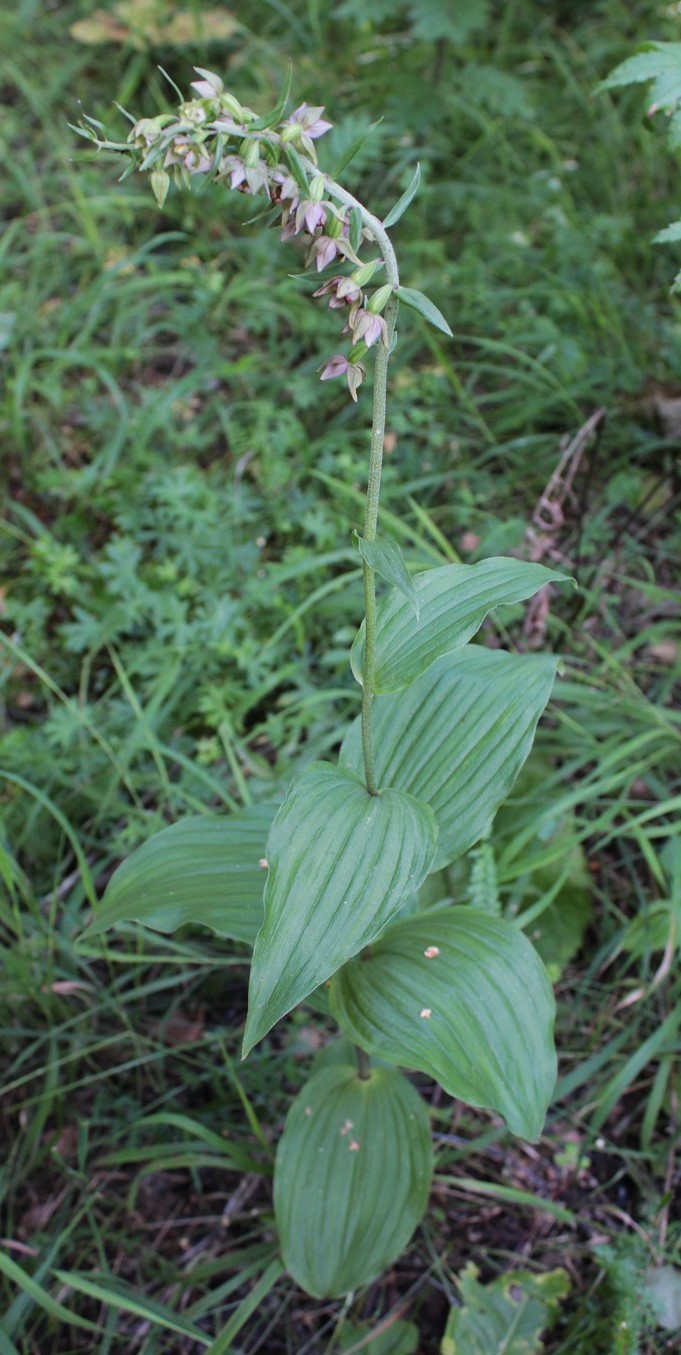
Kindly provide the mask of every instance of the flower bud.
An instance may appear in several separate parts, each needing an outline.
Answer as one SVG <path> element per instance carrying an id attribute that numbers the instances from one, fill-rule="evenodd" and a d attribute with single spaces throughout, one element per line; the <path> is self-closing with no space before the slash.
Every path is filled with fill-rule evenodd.
<path id="1" fill-rule="evenodd" d="M 366 344 L 363 342 L 359 342 L 351 348 L 348 354 L 348 361 L 354 364 L 361 360 L 366 354 L 368 350 Z"/>
<path id="2" fill-rule="evenodd" d="M 255 168 L 259 165 L 260 157 L 260 143 L 258 139 L 253 140 L 247 139 L 242 144 L 241 149 L 241 153 L 245 165 L 250 168 Z"/>
<path id="3" fill-rule="evenodd" d="M 321 202 L 324 193 L 325 183 L 323 175 L 315 175 L 312 179 L 309 185 L 309 200 L 313 202 Z"/>
<path id="4" fill-rule="evenodd" d="M 367 309 L 374 314 L 380 314 L 387 303 L 393 291 L 393 286 L 390 284 L 385 284 L 374 293 L 368 302 Z"/>
<path id="5" fill-rule="evenodd" d="M 248 120 L 244 115 L 244 109 L 237 99 L 232 95 L 228 93 L 222 93 L 220 96 L 220 102 L 222 106 L 226 111 L 230 112 L 237 121 L 242 123 Z"/>
<path id="6" fill-rule="evenodd" d="M 195 126 L 200 126 L 206 119 L 206 111 L 200 100 L 194 100 L 185 102 L 180 105 L 180 116 L 183 122 Z"/>
<path id="7" fill-rule="evenodd" d="M 163 116 L 153 118 L 144 118 L 136 122 L 128 136 L 128 142 L 140 149 L 147 148 L 157 140 L 161 134 L 166 120 Z"/>
<path id="8" fill-rule="evenodd" d="M 358 286 L 363 287 L 368 284 L 377 268 L 383 261 L 377 258 L 362 265 L 351 274 L 352 281 L 356 283 Z"/>

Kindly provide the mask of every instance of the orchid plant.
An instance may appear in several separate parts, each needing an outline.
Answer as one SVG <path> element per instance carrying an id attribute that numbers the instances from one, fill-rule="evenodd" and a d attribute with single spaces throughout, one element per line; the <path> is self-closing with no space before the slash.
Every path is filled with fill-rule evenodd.
<path id="1" fill-rule="evenodd" d="M 265 118 L 243 106 L 214 73 L 198 69 L 192 96 L 175 111 L 135 121 L 127 142 L 109 142 L 91 119 L 78 129 L 97 145 L 129 156 L 129 168 L 148 173 L 160 207 L 173 181 L 182 190 L 196 177 L 262 199 L 265 216 L 280 223 L 283 240 L 304 239 L 308 264 L 322 281 L 313 293 L 341 315 L 349 346 L 322 361 L 320 379 L 345 378 L 353 401 L 366 377 L 365 360 L 374 349 L 373 412 L 363 532 L 353 535 L 363 563 L 364 615 L 349 658 L 361 692 L 361 711 L 344 738 L 338 762 L 317 761 L 294 776 L 282 803 L 249 805 L 229 816 L 187 818 L 154 835 L 114 872 L 88 934 L 134 919 L 165 932 L 189 922 L 253 946 L 243 1057 L 302 1001 L 333 1015 L 346 1039 L 310 1078 L 291 1107 L 275 1156 L 274 1201 L 284 1261 L 299 1284 L 315 1297 L 342 1296 L 373 1278 L 402 1251 L 426 1209 L 433 1163 L 427 1107 L 400 1066 L 434 1077 L 448 1094 L 500 1114 L 513 1134 L 538 1138 L 555 1083 L 554 1002 L 546 971 L 517 919 L 503 918 L 496 899 L 421 906 L 423 883 L 484 839 L 530 750 L 537 724 L 550 695 L 559 660 L 553 655 L 522 655 L 469 644 L 490 610 L 525 599 L 565 577 L 536 563 L 501 557 L 410 572 L 396 544 L 377 535 L 389 363 L 400 301 L 449 335 L 448 323 L 427 296 L 402 285 L 389 232 L 419 188 L 418 167 L 406 192 L 382 221 L 338 181 L 318 168 L 315 143 L 330 127 L 322 108 L 302 104 L 285 117 L 288 92 Z"/>

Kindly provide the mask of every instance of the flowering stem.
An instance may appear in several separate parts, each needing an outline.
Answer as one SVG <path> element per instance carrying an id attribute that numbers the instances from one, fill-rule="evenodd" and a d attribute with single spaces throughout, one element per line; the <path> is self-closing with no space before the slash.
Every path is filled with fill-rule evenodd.
<path id="1" fill-rule="evenodd" d="M 387 344 L 378 342 L 374 373 L 372 430 L 364 529 L 364 539 L 371 541 L 376 539 L 385 432 L 388 366 L 399 302 L 393 293 L 386 307 Z M 362 697 L 362 742 L 366 785 L 370 795 L 378 794 L 375 765 L 372 725 L 375 671 L 376 627 L 376 598 L 375 571 L 364 560 L 363 573 L 365 608 L 365 636 Z M 371 232 L 381 252 L 388 284 L 396 288 L 400 285 L 396 258 L 390 239 L 379 221 L 359 201 L 333 181 L 327 180 L 328 193 L 344 204 L 359 209 L 364 224 Z"/>

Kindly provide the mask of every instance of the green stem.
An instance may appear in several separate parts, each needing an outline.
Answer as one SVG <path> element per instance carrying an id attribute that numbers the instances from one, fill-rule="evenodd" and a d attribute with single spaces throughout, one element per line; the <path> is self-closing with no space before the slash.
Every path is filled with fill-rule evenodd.
<path id="1" fill-rule="evenodd" d="M 357 1059 L 359 1079 L 364 1080 L 368 1080 L 371 1075 L 369 1056 L 359 1047 L 355 1045 L 355 1051 Z"/>
<path id="2" fill-rule="evenodd" d="M 364 560 L 363 571 L 365 610 L 365 636 L 362 696 L 362 742 L 367 790 L 373 795 L 378 793 L 375 767 L 373 733 L 373 710 L 375 675 L 376 633 L 376 597 L 375 570 Z M 372 433 L 364 527 L 365 540 L 373 541 L 376 537 L 382 468 L 386 416 L 387 376 L 390 349 L 380 343 L 375 362 Z M 398 305 L 397 298 L 391 298 L 386 309 L 386 321 L 388 333 L 388 344 L 392 342 Z"/>
<path id="3" fill-rule="evenodd" d="M 388 367 L 399 303 L 394 293 L 386 306 L 387 346 L 380 342 L 377 346 L 374 377 L 372 430 L 364 529 L 364 539 L 371 541 L 376 539 L 385 433 Z M 376 598 L 375 571 L 364 560 L 363 571 L 365 610 L 365 637 L 362 694 L 362 742 L 366 785 L 370 795 L 378 794 L 372 729 L 375 673 L 376 635 Z M 364 221 L 381 251 L 387 282 L 395 288 L 399 288 L 399 275 L 396 257 L 390 240 L 380 221 L 370 213 L 360 202 L 334 182 L 327 180 L 328 193 L 347 206 L 358 208 Z"/>

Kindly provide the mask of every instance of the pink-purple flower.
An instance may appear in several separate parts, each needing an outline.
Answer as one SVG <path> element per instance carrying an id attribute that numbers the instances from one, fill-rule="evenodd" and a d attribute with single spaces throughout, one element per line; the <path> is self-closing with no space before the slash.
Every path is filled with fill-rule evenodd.
<path id="1" fill-rule="evenodd" d="M 352 399 L 357 403 L 357 391 L 366 374 L 363 364 L 359 362 L 353 363 L 343 354 L 335 354 L 328 359 L 321 369 L 320 380 L 324 381 L 345 375 Z"/>
<path id="2" fill-rule="evenodd" d="M 285 125 L 299 125 L 307 136 L 314 141 L 323 135 L 326 131 L 330 130 L 333 124 L 321 118 L 324 108 L 323 106 L 311 107 L 304 103 L 291 113 Z"/>
<path id="3" fill-rule="evenodd" d="M 316 297 L 330 294 L 329 309 L 340 309 L 347 305 L 354 306 L 361 300 L 362 292 L 361 287 L 350 278 L 342 275 L 337 275 L 326 282 L 312 294 Z"/>
<path id="4" fill-rule="evenodd" d="M 380 340 L 388 347 L 388 335 L 386 322 L 383 317 L 368 310 L 358 308 L 348 327 L 352 329 L 353 339 L 355 343 L 363 341 L 368 348 Z"/>

